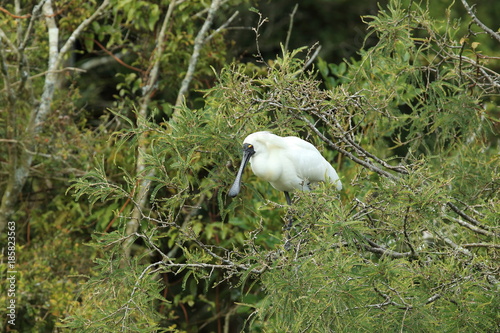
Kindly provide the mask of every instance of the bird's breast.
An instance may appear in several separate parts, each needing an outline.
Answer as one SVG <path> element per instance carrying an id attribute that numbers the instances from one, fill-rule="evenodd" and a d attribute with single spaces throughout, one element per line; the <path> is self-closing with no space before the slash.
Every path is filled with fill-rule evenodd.
<path id="1" fill-rule="evenodd" d="M 256 176 L 263 180 L 267 181 L 276 189 L 280 191 L 293 191 L 297 189 L 302 189 L 300 184 L 304 181 L 299 178 L 293 164 L 284 156 L 276 155 L 272 156 L 269 155 L 265 156 L 258 156 L 252 157 L 251 162 L 252 170 Z"/>
<path id="2" fill-rule="evenodd" d="M 272 157 L 268 156 L 258 156 L 252 157 L 251 161 L 251 166 L 252 170 L 256 176 L 266 181 L 271 182 L 275 181 L 280 178 L 282 172 L 282 168 L 281 164 L 276 162 L 275 158 L 270 158 Z"/>

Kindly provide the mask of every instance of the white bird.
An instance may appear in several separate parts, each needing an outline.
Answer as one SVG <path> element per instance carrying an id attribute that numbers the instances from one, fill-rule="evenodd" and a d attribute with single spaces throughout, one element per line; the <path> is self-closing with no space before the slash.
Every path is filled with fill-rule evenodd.
<path id="1" fill-rule="evenodd" d="M 320 182 L 326 182 L 333 183 L 339 191 L 343 188 L 336 171 L 331 165 L 312 144 L 297 137 L 292 136 L 284 137 L 279 136 L 266 131 L 262 131 L 253 133 L 246 137 L 243 144 L 243 158 L 234 182 L 228 194 L 231 197 L 235 197 L 240 191 L 242 174 L 247 163 L 250 161 L 251 167 L 256 176 L 268 182 L 276 189 L 284 192 L 288 204 L 291 205 L 291 201 L 289 193 L 295 190 L 311 190 L 310 185 Z"/>

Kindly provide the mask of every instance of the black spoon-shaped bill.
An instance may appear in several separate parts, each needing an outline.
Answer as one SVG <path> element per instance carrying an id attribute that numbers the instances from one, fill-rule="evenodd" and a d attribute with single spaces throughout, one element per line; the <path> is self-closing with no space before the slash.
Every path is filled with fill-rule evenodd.
<path id="1" fill-rule="evenodd" d="M 255 152 L 252 144 L 244 144 L 243 147 L 243 156 L 242 161 L 240 167 L 233 184 L 230 189 L 228 193 L 229 197 L 234 197 L 239 194 L 241 186 L 241 180 L 244 169 L 250 158 Z"/>

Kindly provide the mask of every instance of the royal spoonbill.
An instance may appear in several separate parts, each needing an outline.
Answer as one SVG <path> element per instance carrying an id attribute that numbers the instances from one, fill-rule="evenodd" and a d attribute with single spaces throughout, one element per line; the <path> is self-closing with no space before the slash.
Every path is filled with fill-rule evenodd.
<path id="1" fill-rule="evenodd" d="M 312 144 L 295 136 L 281 137 L 266 131 L 262 131 L 253 133 L 246 137 L 243 144 L 243 158 L 240 167 L 233 184 L 228 194 L 231 197 L 235 197 L 240 191 L 242 174 L 247 163 L 250 161 L 251 167 L 256 176 L 268 182 L 276 189 L 284 192 L 288 204 L 291 205 L 291 201 L 289 193 L 295 190 L 310 190 L 312 185 L 319 182 L 325 182 L 333 183 L 339 191 L 343 188 L 336 171 L 330 164 Z"/>

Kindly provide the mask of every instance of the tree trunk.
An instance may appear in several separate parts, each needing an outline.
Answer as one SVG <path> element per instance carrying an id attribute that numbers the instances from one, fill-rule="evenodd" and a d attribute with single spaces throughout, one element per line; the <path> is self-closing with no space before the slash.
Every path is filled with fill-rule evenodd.
<path id="1" fill-rule="evenodd" d="M 58 47 L 59 43 L 59 30 L 57 26 L 51 0 L 46 0 L 42 8 L 43 15 L 48 29 L 49 51 L 48 65 L 42 94 L 39 106 L 33 108 L 23 137 L 23 141 L 11 138 L 14 146 L 9 157 L 9 172 L 6 189 L 3 195 L 0 207 L 0 232 L 2 232 L 6 226 L 8 221 L 15 212 L 17 201 L 29 175 L 34 155 L 37 149 L 35 138 L 43 130 L 43 125 L 51 111 L 51 105 L 55 89 L 60 84 L 61 77 L 58 73 L 58 69 L 61 65 L 65 56 L 71 49 L 78 36 L 99 16 L 109 4 L 109 0 L 105 0 L 90 17 L 86 19 L 76 28 L 63 46 L 60 51 Z M 22 42 L 18 52 L 26 47 Z M 34 13 L 38 9 L 34 8 Z M 29 30 L 27 34 L 32 33 Z"/>

